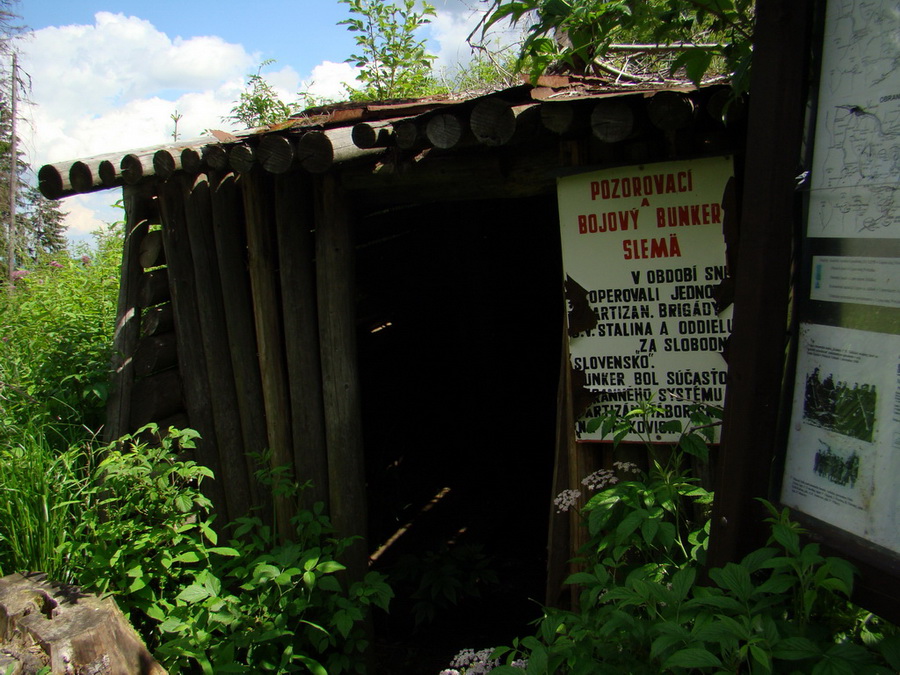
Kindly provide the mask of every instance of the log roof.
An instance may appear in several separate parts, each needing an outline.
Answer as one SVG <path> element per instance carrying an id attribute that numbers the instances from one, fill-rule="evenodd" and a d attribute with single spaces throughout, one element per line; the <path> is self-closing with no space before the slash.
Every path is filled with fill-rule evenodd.
<path id="1" fill-rule="evenodd" d="M 629 137 L 636 116 L 647 118 L 660 130 L 671 131 L 689 124 L 696 115 L 698 89 L 689 85 L 611 85 L 592 78 L 552 76 L 541 78 L 536 85 L 522 85 L 484 95 L 432 97 L 412 100 L 353 102 L 311 108 L 279 124 L 235 132 L 211 131 L 209 135 L 189 140 L 47 164 L 38 171 L 39 187 L 45 197 L 54 199 L 136 183 L 151 175 L 167 179 L 180 170 L 195 174 L 204 169 L 245 172 L 257 165 L 274 175 L 298 168 L 314 173 L 323 173 L 335 166 L 358 160 L 379 169 L 396 160 L 398 152 L 415 159 L 431 151 L 450 152 L 464 149 L 526 145 L 542 133 L 563 137 L 585 130 L 601 141 L 614 142 Z M 721 118 L 727 98 L 727 88 L 719 87 L 719 95 L 701 97 L 710 115 Z M 628 100 L 644 101 L 636 104 L 622 103 Z"/>

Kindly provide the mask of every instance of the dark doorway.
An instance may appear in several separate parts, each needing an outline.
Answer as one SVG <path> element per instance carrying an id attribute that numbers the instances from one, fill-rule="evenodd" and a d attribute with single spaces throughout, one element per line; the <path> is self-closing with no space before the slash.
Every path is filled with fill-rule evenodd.
<path id="1" fill-rule="evenodd" d="M 375 567 L 390 575 L 397 595 L 391 615 L 377 627 L 382 642 L 412 660 L 408 672 L 427 673 L 433 666 L 422 661 L 433 657 L 436 674 L 459 649 L 492 647 L 528 630 L 527 623 L 539 616 L 546 574 L 547 521 L 550 509 L 562 311 L 558 217 L 554 197 L 444 204 L 388 211 L 360 220 L 357 245 L 363 429 L 366 452 L 371 547 L 391 542 L 379 552 Z M 393 657 L 390 673 L 407 672 Z"/>

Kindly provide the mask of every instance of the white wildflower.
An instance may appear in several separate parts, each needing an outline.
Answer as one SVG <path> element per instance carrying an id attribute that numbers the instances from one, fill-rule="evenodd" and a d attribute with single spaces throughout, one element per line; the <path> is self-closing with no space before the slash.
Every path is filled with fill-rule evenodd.
<path id="1" fill-rule="evenodd" d="M 557 508 L 557 512 L 560 513 L 569 511 L 576 503 L 581 494 L 580 490 L 574 490 L 568 489 L 563 491 L 554 499 L 554 503 Z"/>

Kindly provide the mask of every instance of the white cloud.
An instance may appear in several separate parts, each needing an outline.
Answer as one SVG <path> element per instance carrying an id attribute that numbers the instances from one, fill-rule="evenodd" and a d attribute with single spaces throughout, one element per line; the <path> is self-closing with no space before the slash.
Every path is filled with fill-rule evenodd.
<path id="1" fill-rule="evenodd" d="M 82 195 L 75 195 L 65 200 L 62 205 L 62 210 L 66 213 L 67 237 L 71 243 L 75 244 L 84 242 L 88 243 L 92 242 L 92 233 L 100 229 L 103 225 L 122 220 L 124 212 L 112 204 L 122 196 L 116 190 Z"/>
<path id="2" fill-rule="evenodd" d="M 170 38 L 144 19 L 106 12 L 97 12 L 94 24 L 50 27 L 34 32 L 23 44 L 22 63 L 33 79 L 33 160 L 36 164 L 165 142 L 174 126 L 170 116 L 176 109 L 185 116 L 179 124 L 181 133 L 192 136 L 208 126 L 217 126 L 242 88 L 243 77 L 257 59 L 240 45 L 230 44 L 218 37 Z"/>
<path id="3" fill-rule="evenodd" d="M 171 142 L 176 110 L 180 116 L 178 130 L 180 139 L 198 137 L 207 128 L 231 129 L 233 125 L 223 120 L 244 88 L 247 74 L 254 72 L 260 56 L 214 36 L 185 38 L 168 36 L 142 18 L 98 11 L 93 24 L 42 28 L 23 40 L 21 62 L 33 82 L 29 120 L 23 131 L 24 149 L 35 170 L 43 164 Z M 67 198 L 62 207 L 71 214 L 65 219 L 72 238 L 81 238 L 116 215 L 103 206 L 117 198 L 115 191 L 96 196 Z M 301 77 L 292 67 L 288 66 L 264 74 L 283 101 L 294 102 L 301 87 Z"/>
<path id="4" fill-rule="evenodd" d="M 356 80 L 359 70 L 348 63 L 336 63 L 328 61 L 324 61 L 313 68 L 310 78 L 303 82 L 302 87 L 303 91 L 316 99 L 339 101 L 345 100 L 347 96 L 346 85 L 357 89 L 359 84 Z"/>
<path id="5" fill-rule="evenodd" d="M 21 42 L 21 63 L 32 79 L 30 119 L 23 132 L 23 149 L 35 170 L 43 164 L 170 142 L 174 124 L 171 116 L 177 109 L 179 138 L 197 137 L 207 128 L 231 129 L 231 125 L 223 120 L 244 88 L 247 74 L 255 72 L 261 56 L 215 36 L 183 38 L 169 36 L 144 19 L 119 13 L 97 12 L 93 24 L 50 27 L 36 31 Z M 329 100 L 346 100 L 346 85 L 355 86 L 358 70 L 349 64 L 322 61 L 306 76 L 287 65 L 275 64 L 262 74 L 285 102 L 294 103 L 300 91 Z M 479 18 L 459 0 L 440 0 L 438 13 L 429 29 L 432 43 L 439 44 L 440 65 L 446 67 L 469 58 L 465 39 Z M 89 232 L 117 216 L 104 206 L 119 198 L 115 191 L 96 196 L 67 198 L 63 206 L 70 214 L 66 221 L 73 232 Z"/>

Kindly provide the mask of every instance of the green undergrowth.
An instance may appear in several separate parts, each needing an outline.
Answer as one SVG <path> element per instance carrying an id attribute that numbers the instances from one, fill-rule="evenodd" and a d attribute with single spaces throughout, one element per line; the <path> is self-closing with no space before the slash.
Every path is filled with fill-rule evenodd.
<path id="1" fill-rule="evenodd" d="M 582 503 L 581 490 L 567 490 L 555 500 L 560 510 L 577 508 L 588 538 L 567 581 L 578 599 L 573 609 L 546 608 L 534 634 L 515 640 L 512 644 L 482 651 L 463 650 L 441 675 L 473 675 L 477 673 L 545 675 L 564 673 L 572 675 L 688 673 L 737 674 L 889 675 L 900 671 L 900 634 L 895 626 L 850 603 L 855 570 L 847 561 L 822 554 L 818 544 L 804 542 L 802 529 L 787 512 L 765 502 L 770 536 L 765 546 L 721 568 L 704 568 L 713 496 L 696 477 L 709 459 L 709 446 L 721 412 L 696 405 L 687 426 L 671 421 L 665 430 L 679 437 L 670 447 L 646 442 L 648 462 L 642 467 L 620 461 L 585 478 L 581 486 L 592 495 Z M 648 403 L 623 417 L 613 415 L 594 421 L 592 429 L 612 437 L 615 450 L 624 438 L 636 435 L 634 422 L 661 411 Z"/>

